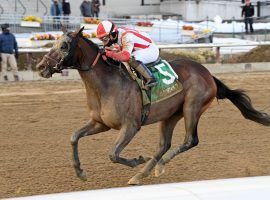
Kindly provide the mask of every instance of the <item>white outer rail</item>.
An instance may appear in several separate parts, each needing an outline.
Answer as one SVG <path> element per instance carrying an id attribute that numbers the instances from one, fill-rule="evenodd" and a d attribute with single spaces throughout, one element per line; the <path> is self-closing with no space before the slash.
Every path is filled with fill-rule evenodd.
<path id="1" fill-rule="evenodd" d="M 216 57 L 215 59 L 216 63 L 220 63 L 221 61 L 221 55 L 220 51 L 221 47 L 245 47 L 249 46 L 250 47 L 255 46 L 253 47 L 260 46 L 270 45 L 270 42 L 253 42 L 251 43 L 223 43 L 225 44 L 220 43 L 216 43 L 198 44 L 163 44 L 158 45 L 159 49 L 176 49 L 195 48 L 215 48 L 216 50 Z M 22 48 L 18 51 L 21 53 L 40 53 L 40 52 L 44 53 L 49 51 L 51 49 L 49 48 Z"/>
<path id="2" fill-rule="evenodd" d="M 215 43 L 197 44 L 165 44 L 159 45 L 157 46 L 161 49 L 167 49 L 184 48 L 206 48 L 229 47 L 247 46 L 261 46 L 270 45 L 270 42 L 253 42 L 251 43 Z"/>
<path id="3" fill-rule="evenodd" d="M 248 46 L 261 46 L 270 45 L 270 42 L 255 42 L 253 43 L 245 43 L 247 44 L 239 43 L 223 43 L 225 44 L 219 43 L 215 43 L 197 44 L 161 44 L 157 46 L 161 49 L 173 49 L 180 48 L 178 49 L 189 48 L 211 48 L 229 47 Z M 21 53 L 34 53 L 47 52 L 51 49 L 49 48 L 20 48 L 19 51 Z"/>
<path id="4" fill-rule="evenodd" d="M 12 199 L 15 200 L 82 200 L 88 199 L 99 200 L 117 200 L 121 199 L 126 200 L 257 200 L 270 200 L 270 176 L 266 176 L 264 177 L 258 177 L 240 178 L 217 180 L 203 181 L 180 183 L 163 184 L 155 185 L 139 186 L 118 188 L 94 190 L 77 192 L 63 193 L 44 195 L 16 198 Z"/>

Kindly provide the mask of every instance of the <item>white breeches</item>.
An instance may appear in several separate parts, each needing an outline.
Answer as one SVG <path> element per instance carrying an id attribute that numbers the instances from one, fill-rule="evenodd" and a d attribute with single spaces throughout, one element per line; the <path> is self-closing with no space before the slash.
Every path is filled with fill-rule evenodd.
<path id="1" fill-rule="evenodd" d="M 134 60 L 140 61 L 145 64 L 147 64 L 153 62 L 157 60 L 159 56 L 159 49 L 156 44 L 151 43 L 149 47 L 144 49 L 137 50 L 133 52 L 132 51 L 132 56 L 136 59 Z"/>

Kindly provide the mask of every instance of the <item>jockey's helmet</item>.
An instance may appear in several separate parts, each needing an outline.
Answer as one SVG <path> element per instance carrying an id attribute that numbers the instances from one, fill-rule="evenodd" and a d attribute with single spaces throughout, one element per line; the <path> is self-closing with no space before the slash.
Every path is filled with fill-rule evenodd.
<path id="1" fill-rule="evenodd" d="M 97 32 L 97 37 L 102 41 L 105 46 L 109 46 L 117 41 L 118 34 L 118 30 L 116 25 L 112 22 L 107 20 L 104 20 L 98 24 L 96 32 Z"/>

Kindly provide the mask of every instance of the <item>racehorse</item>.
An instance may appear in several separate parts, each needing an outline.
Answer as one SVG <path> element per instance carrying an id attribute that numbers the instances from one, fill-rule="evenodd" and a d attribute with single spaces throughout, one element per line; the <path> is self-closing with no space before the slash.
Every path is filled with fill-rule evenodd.
<path id="1" fill-rule="evenodd" d="M 83 180 L 87 180 L 85 171 L 81 169 L 78 153 L 78 142 L 80 138 L 113 129 L 119 130 L 119 134 L 114 144 L 109 156 L 112 162 L 134 167 L 144 163 L 146 163 L 144 167 L 133 177 L 129 180 L 128 184 L 140 184 L 141 180 L 149 175 L 155 168 L 155 176 L 159 176 L 165 172 L 165 164 L 177 155 L 186 151 L 199 144 L 197 125 L 201 115 L 210 105 L 213 99 L 229 99 L 240 111 L 245 118 L 266 126 L 270 126 L 270 118 L 269 114 L 258 111 L 253 107 L 250 98 L 241 90 L 232 90 L 219 80 L 210 74 L 210 72 L 202 65 L 194 61 L 186 59 L 171 61 L 170 64 L 178 76 L 183 87 L 182 91 L 171 97 L 163 101 L 151 105 L 150 112 L 148 117 L 144 124 L 141 122 L 142 112 L 142 99 L 141 92 L 137 83 L 128 74 L 126 70 L 119 72 L 119 68 L 111 67 L 104 59 L 98 45 L 83 37 L 82 33 L 83 28 L 74 32 L 65 33 L 54 45 L 37 66 L 40 75 L 45 78 L 49 78 L 55 73 L 67 68 L 77 69 L 85 86 L 90 116 L 89 122 L 79 130 L 72 134 L 71 141 L 73 152 L 73 160 L 74 166 L 77 176 Z M 159 121 L 160 129 L 160 138 L 158 151 L 150 158 L 142 156 L 135 158 L 125 158 L 120 156 L 121 151 L 125 148 L 140 129 L 144 125 L 152 124 Z M 184 118 L 186 132 L 184 142 L 175 149 L 168 151 L 170 149 L 173 131 L 177 123 L 182 118 Z"/>

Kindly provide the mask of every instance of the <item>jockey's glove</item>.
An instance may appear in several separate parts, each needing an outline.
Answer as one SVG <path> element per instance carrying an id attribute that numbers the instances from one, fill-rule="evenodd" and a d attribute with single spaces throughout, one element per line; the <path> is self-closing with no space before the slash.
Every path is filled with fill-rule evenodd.
<path id="1" fill-rule="evenodd" d="M 123 50 L 119 52 L 117 52 L 106 50 L 106 56 L 114 59 L 115 60 L 122 62 L 128 62 L 130 58 L 130 53 L 128 51 L 124 50 Z"/>

